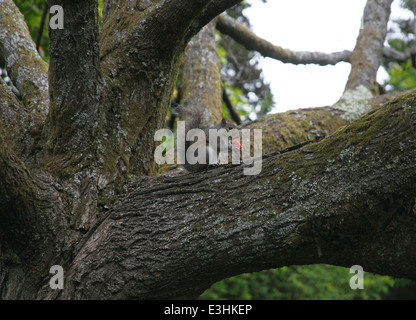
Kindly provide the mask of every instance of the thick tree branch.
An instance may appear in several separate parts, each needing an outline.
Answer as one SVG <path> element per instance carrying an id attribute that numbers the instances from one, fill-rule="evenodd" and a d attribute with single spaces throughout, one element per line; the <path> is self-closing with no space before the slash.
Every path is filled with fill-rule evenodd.
<path id="1" fill-rule="evenodd" d="M 62 213 L 64 211 L 56 191 L 59 187 L 55 188 L 56 184 L 47 174 L 33 174 L 19 156 L 24 153 L 28 154 L 33 152 L 21 148 L 33 146 L 29 141 L 21 141 L 29 138 L 27 122 L 30 117 L 29 113 L 10 90 L 5 82 L 0 77 L 0 200 L 0 243 L 12 241 L 11 248 L 20 247 L 24 251 L 31 250 L 30 256 L 38 254 L 38 249 L 43 248 L 45 239 L 51 237 L 57 240 L 58 234 L 51 235 L 53 229 L 57 229 L 65 223 Z"/>
<path id="2" fill-rule="evenodd" d="M 209 125 L 212 125 L 220 122 L 222 118 L 221 83 L 220 70 L 220 62 L 215 39 L 215 21 L 213 21 L 201 29 L 199 33 L 192 38 L 185 51 L 182 66 L 182 80 L 180 88 L 181 104 L 189 105 L 205 115 Z"/>
<path id="3" fill-rule="evenodd" d="M 376 93 L 376 78 L 377 72 L 381 63 L 384 47 L 384 43 L 387 31 L 387 24 L 389 20 L 390 12 L 390 7 L 393 0 L 368 0 L 364 10 L 363 19 L 363 24 L 361 29 L 354 49 L 351 58 L 351 71 L 345 89 L 345 94 L 349 94 L 348 91 L 353 90 L 361 90 L 358 88 L 363 87 L 373 93 Z"/>
<path id="4" fill-rule="evenodd" d="M 46 276 L 51 265 L 62 262 L 67 256 L 60 250 L 65 249 L 64 241 L 67 234 L 67 226 L 65 222 L 65 211 L 60 196 L 57 191 L 56 184 L 50 176 L 43 174 L 35 175 L 30 173 L 20 159 L 10 151 L 2 137 L 0 137 L 0 241 L 2 248 L 0 255 L 0 261 L 6 261 L 7 267 L 4 271 L 8 276 L 4 279 L 0 279 L 0 287 L 5 286 L 1 296 L 19 296 L 23 298 L 36 296 L 39 289 L 35 284 L 42 280 Z M 15 283 L 16 276 L 21 280 Z M 37 280 L 34 283 L 32 278 L 36 276 Z M 22 277 L 25 273 L 29 277 Z"/>
<path id="5" fill-rule="evenodd" d="M 229 8 L 241 2 L 241 0 L 212 0 L 208 5 L 204 11 L 198 16 L 196 18 L 191 29 L 191 35 L 195 34 L 195 30 L 198 30 L 208 23 L 213 19 Z"/>
<path id="6" fill-rule="evenodd" d="M 104 221 L 74 260 L 61 298 L 188 298 L 197 296 L 214 282 L 231 275 L 294 264 L 324 263 L 348 266 L 359 264 L 367 271 L 415 279 L 416 254 L 413 247 L 416 239 L 413 227 L 416 221 L 412 210 L 416 193 L 416 100 L 416 94 L 412 93 L 371 112 L 322 141 L 285 154 L 276 154 L 263 159 L 263 169 L 258 176 L 243 176 L 242 167 L 223 167 L 181 177 L 167 177 L 155 180 L 149 178 L 139 182 L 136 190 L 116 203 L 111 209 L 111 215 Z"/>
<path id="7" fill-rule="evenodd" d="M 415 279 L 415 219 L 414 208 L 416 172 L 416 98 L 414 93 L 402 96 L 380 108 L 373 109 L 363 100 L 368 115 L 348 123 L 362 113 L 346 108 L 324 108 L 306 111 L 300 110 L 265 120 L 265 131 L 281 130 L 271 144 L 282 146 L 278 138 L 288 144 L 316 139 L 320 141 L 274 153 L 264 157 L 261 174 L 254 176 L 243 176 L 243 166 L 222 166 L 194 174 L 153 178 L 136 178 L 141 174 L 155 174 L 153 131 L 161 127 L 171 99 L 182 54 L 189 39 L 217 14 L 237 0 L 106 2 L 106 15 L 101 36 L 101 64 L 98 57 L 96 1 L 51 0 L 48 4 L 59 4 L 65 9 L 65 30 L 51 30 L 51 107 L 40 147 L 46 146 L 39 166 L 33 165 L 39 158 L 26 130 L 31 110 L 19 102 L 0 79 L 0 263 L 0 293 L 2 298 L 174 298 L 195 297 L 217 280 L 240 273 L 293 264 L 326 263 L 347 266 L 359 263 L 367 271 Z M 54 264 L 63 265 L 65 273 L 65 290 L 51 290 L 49 269 Z M 0 29 L 1 45 L 7 44 L 14 25 L 1 10 L 0 19 L 11 31 Z M 12 1 L 0 1 L 6 12 L 12 14 Z M 1 55 L 11 66 L 10 52 L 1 47 Z M 297 124 L 306 125 L 301 135 L 295 136 Z M 30 165 L 20 154 L 35 154 Z M 101 91 L 100 66 L 104 75 Z M 337 133 L 329 134 L 344 125 Z"/>
<path id="8" fill-rule="evenodd" d="M 157 171 L 153 156 L 155 145 L 153 137 L 156 130 L 162 128 L 171 100 L 183 52 L 189 40 L 207 23 L 217 14 L 239 1 L 234 0 L 208 1 L 179 1 L 167 0 L 163 1 L 144 2 L 137 6 L 124 2 L 122 7 L 115 1 L 108 1 L 106 5 L 106 18 L 103 26 L 100 40 L 103 77 L 105 83 L 102 102 L 104 110 L 103 120 L 101 126 L 100 157 L 105 174 L 105 180 L 109 186 L 115 178 L 138 174 L 155 175 Z M 121 188 L 125 181 L 123 177 L 116 188 Z"/>
<path id="9" fill-rule="evenodd" d="M 194 23 L 195 17 L 206 11 L 207 6 L 213 1 L 207 0 L 162 0 L 155 6 L 155 10 L 159 12 L 158 16 L 158 20 L 162 25 L 166 26 L 166 32 L 183 36 L 190 27 L 191 23 Z M 216 16 L 214 14 L 209 20 L 202 24 L 199 23 L 198 30 Z"/>
<path id="10" fill-rule="evenodd" d="M 20 157 L 30 152 L 34 142 L 30 134 L 30 130 L 33 129 L 28 124 L 31 118 L 28 111 L 20 102 L 1 77 L 0 80 L 0 135 L 4 140 L 8 142 L 8 146 L 12 149 L 14 153 Z"/>
<path id="11" fill-rule="evenodd" d="M 36 50 L 23 16 L 12 0 L 0 1 L 0 61 L 4 60 L 6 68 L 14 85 L 18 89 L 24 104 L 29 113 L 30 117 L 28 125 L 35 134 L 34 135 L 38 136 L 49 109 L 48 78 L 48 67 L 47 63 L 43 61 Z"/>
<path id="12" fill-rule="evenodd" d="M 250 123 L 243 124 L 242 129 L 251 129 L 262 128 L 263 148 L 263 154 L 267 155 L 294 145 L 298 145 L 307 141 L 318 141 L 332 134 L 352 121 L 376 108 L 380 107 L 390 100 L 402 97 L 413 91 L 391 93 L 362 100 L 344 101 L 342 104 L 338 103 L 332 106 L 311 108 L 292 110 L 282 113 L 271 114 Z"/>
<path id="13" fill-rule="evenodd" d="M 181 27 L 182 28 L 193 20 L 196 14 L 206 7 L 210 0 L 199 0 L 195 1 L 189 0 L 182 1 L 174 0 L 150 0 L 148 1 L 140 1 L 137 5 L 136 9 L 141 12 L 148 10 L 155 12 L 157 14 L 159 23 L 170 28 L 166 28 L 166 32 L 171 33 L 179 32 Z M 122 1 L 110 0 L 106 0 L 103 11 L 104 18 L 111 16 L 109 15 L 117 14 L 120 8 L 120 2 L 125 5 Z"/>
<path id="14" fill-rule="evenodd" d="M 34 207 L 32 202 L 35 197 L 35 193 L 31 177 L 21 161 L 9 150 L 2 137 L 1 136 L 0 145 L 0 167 L 1 177 L 0 182 L 1 186 L 0 201 L 0 211 L 4 222 L 10 223 L 9 219 L 4 219 L 5 215 L 11 214 L 14 219 L 20 215 L 21 215 L 20 220 L 25 216 L 22 212 L 31 210 Z"/>
<path id="15" fill-rule="evenodd" d="M 197 1 L 157 0 L 151 1 L 143 1 L 138 4 L 139 11 L 144 11 L 150 8 L 151 10 L 156 11 L 159 17 L 158 21 L 163 25 L 166 26 L 165 31 L 169 33 L 183 34 L 184 28 L 188 29 L 190 25 L 190 22 L 192 22 L 191 30 L 188 34 L 188 38 L 196 34 L 203 26 L 207 24 L 218 15 L 235 4 L 238 4 L 242 0 L 201 0 Z M 106 0 L 104 6 L 103 13 L 104 19 L 113 14 L 117 9 L 117 1 L 113 0 Z"/>
<path id="16" fill-rule="evenodd" d="M 342 96 L 334 107 L 351 113 L 355 112 L 360 115 L 365 114 L 369 110 L 366 103 L 361 103 L 379 93 L 377 82 L 377 73 L 382 60 L 384 50 L 384 43 L 387 32 L 387 26 L 390 14 L 392 0 L 368 0 L 364 9 L 362 25 L 355 47 L 351 56 L 351 70 Z"/>
<path id="17" fill-rule="evenodd" d="M 100 94 L 100 76 L 98 34 L 98 8 L 97 1 L 85 0 L 81 1 L 59 0 L 50 0 L 47 5 L 60 5 L 64 11 L 64 29 L 49 28 L 50 44 L 50 63 L 49 74 L 51 106 L 45 130 L 47 151 L 45 161 L 50 167 L 59 168 L 66 168 L 82 161 L 94 158 L 96 133 L 99 122 L 99 111 L 98 106 Z"/>
<path id="18" fill-rule="evenodd" d="M 147 32 L 154 32 L 159 37 L 151 37 L 153 41 L 157 43 L 161 51 L 170 51 L 180 43 L 185 46 L 189 39 L 184 39 L 184 35 L 193 36 L 188 32 L 195 20 L 195 16 L 199 16 L 207 7 L 211 0 L 200 0 L 196 1 L 188 0 L 184 1 L 172 0 L 154 0 L 139 3 L 138 5 L 124 3 L 121 7 L 117 1 L 107 1 L 104 8 L 105 23 L 103 27 L 104 31 L 103 37 L 109 45 L 109 49 L 115 47 L 113 41 L 119 43 L 130 38 L 137 38 L 138 34 L 147 30 Z M 122 37 L 114 38 L 114 32 L 119 31 L 114 29 L 113 23 L 115 19 L 119 21 L 123 16 L 126 20 L 124 25 L 118 27 L 126 30 Z M 107 55 L 107 45 L 103 47 L 102 55 Z M 198 24 L 199 29 L 193 29 L 195 34 L 204 25 Z M 111 30 L 105 27 L 110 24 L 112 25 Z M 143 16 L 146 15 L 146 19 L 142 21 Z M 216 17 L 212 15 L 211 19 Z"/>

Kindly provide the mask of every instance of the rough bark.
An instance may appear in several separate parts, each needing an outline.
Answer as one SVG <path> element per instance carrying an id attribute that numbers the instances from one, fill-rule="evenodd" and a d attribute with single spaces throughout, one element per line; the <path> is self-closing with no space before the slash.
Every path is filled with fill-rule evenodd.
<path id="1" fill-rule="evenodd" d="M 97 40 L 96 1 L 63 1 L 67 31 L 51 33 L 50 99 L 43 139 L 34 144 L 25 145 L 26 130 L 16 131 L 30 116 L 30 105 L 21 104 L 4 83 L 0 82 L 0 296 L 9 299 L 93 298 L 98 299 L 137 298 L 194 298 L 215 281 L 235 274 L 292 264 L 325 263 L 349 266 L 359 263 L 367 271 L 415 279 L 414 227 L 416 186 L 415 92 L 402 96 L 348 124 L 358 113 L 350 110 L 323 108 L 305 130 L 305 135 L 321 136 L 310 129 L 321 126 L 327 138 L 287 152 L 277 152 L 263 158 L 263 171 L 258 176 L 243 176 L 243 166 L 227 166 L 183 176 L 144 177 L 144 173 L 155 176 L 153 132 L 162 126 L 170 100 L 181 57 L 188 41 L 215 16 L 238 1 L 215 0 L 211 1 L 142 1 L 136 6 L 129 2 L 107 1 L 102 32 Z M 51 290 L 49 268 L 56 264 L 64 266 L 65 290 Z M 10 40 L 14 33 L 1 29 L 0 45 L 11 44 L 20 49 L 29 39 L 26 33 Z M 13 2 L 6 0 L 0 3 L 9 7 L 0 12 L 0 20 L 3 24 L 7 13 L 17 12 Z M 284 114 L 282 119 L 304 122 L 307 111 Z M 281 124 L 279 130 L 287 128 L 287 137 L 293 135 L 295 124 Z M 77 57 L 72 57 L 71 41 L 77 44 Z M 11 51 L 2 49 L 3 59 L 10 59 Z M 29 164 L 19 155 L 30 154 Z M 42 99 L 43 91 L 39 89 L 35 99 Z M 32 62 L 21 59 L 22 68 Z M 288 144 L 302 140 L 286 138 Z M 349 124 L 331 135 L 331 130 Z M 72 39 L 74 34 L 83 39 Z"/>
<path id="2" fill-rule="evenodd" d="M 89 0 L 77 1 L 61 0 L 61 1 L 48 1 L 49 6 L 54 5 L 60 5 L 64 10 L 65 24 L 63 29 L 55 29 L 49 28 L 50 48 L 49 80 L 50 86 L 50 110 L 44 131 L 46 152 L 45 164 L 53 169 L 64 171 L 70 168 L 71 172 L 60 172 L 56 175 L 70 174 L 79 170 L 78 164 L 86 159 L 90 160 L 94 157 L 97 128 L 99 124 L 99 116 L 98 107 L 100 87 L 100 76 L 98 36 L 98 2 Z M 76 54 L 73 52 L 76 47 Z"/>
<path id="3" fill-rule="evenodd" d="M 199 109 L 201 113 L 204 113 L 209 125 L 213 125 L 219 123 L 222 118 L 222 106 L 221 89 L 220 62 L 216 44 L 215 33 L 215 20 L 206 25 L 197 35 L 195 35 L 188 44 L 184 54 L 182 66 L 182 79 L 180 89 L 181 104 L 190 105 L 194 108 Z"/>
<path id="4" fill-rule="evenodd" d="M 1 77 L 0 82 L 0 135 L 9 142 L 15 153 L 19 156 L 29 153 L 33 145 L 33 140 L 30 136 L 30 128 L 29 124 L 31 119 L 30 114 L 24 106 L 20 102 Z"/>
<path id="5" fill-rule="evenodd" d="M 21 141 L 19 145 L 25 145 L 20 149 L 19 156 L 24 156 L 28 160 L 28 156 L 39 140 L 43 124 L 47 115 L 49 108 L 48 77 L 48 64 L 42 60 L 37 51 L 32 40 L 28 29 L 24 21 L 24 18 L 12 0 L 0 1 L 0 61 L 3 61 L 13 84 L 18 90 L 22 98 L 22 102 L 26 109 L 26 111 L 21 112 L 21 119 L 15 119 L 8 118 L 8 123 L 13 124 L 20 120 L 25 122 L 22 138 L 26 141 Z"/>
<path id="6" fill-rule="evenodd" d="M 376 86 L 376 78 L 377 72 L 381 64 L 384 47 L 384 43 L 387 31 L 387 24 L 389 19 L 392 0 L 368 0 L 364 10 L 363 19 L 363 23 L 356 44 L 355 48 L 351 57 L 351 71 L 345 89 L 345 93 L 363 87 L 373 93 L 377 93 Z"/>
<path id="7" fill-rule="evenodd" d="M 107 19 L 104 23 L 101 38 L 101 63 L 104 83 L 102 103 L 103 107 L 103 115 L 101 125 L 99 156 L 103 168 L 105 185 L 111 187 L 119 192 L 129 175 L 134 174 L 156 175 L 157 169 L 153 157 L 155 131 L 161 128 L 170 103 L 180 64 L 182 54 L 189 40 L 206 24 L 218 14 L 227 8 L 239 2 L 235 0 L 197 1 L 167 1 L 143 2 L 138 11 L 130 2 L 119 6 L 112 1 L 107 6 Z"/>
<path id="8" fill-rule="evenodd" d="M 0 12 L 2 12 L 0 19 L 0 60 L 5 62 L 5 66 L 12 81 L 19 91 L 22 97 L 24 105 L 34 114 L 33 117 L 37 116 L 43 121 L 48 112 L 49 103 L 48 92 L 48 68 L 47 63 L 43 61 L 37 52 L 26 25 L 23 16 L 15 5 L 12 0 L 5 0 L 0 2 Z"/>
<path id="9" fill-rule="evenodd" d="M 415 92 L 401 99 L 395 100 L 350 124 L 322 141 L 288 153 L 276 154 L 264 159 L 262 172 L 256 176 L 243 176 L 242 167 L 228 166 L 179 177 L 145 178 L 138 183 L 130 194 L 114 204 L 107 219 L 101 224 L 76 257 L 68 273 L 66 290 L 60 291 L 58 298 L 130 298 L 141 299 L 164 298 L 194 298 L 217 280 L 237 274 L 293 264 L 325 263 L 344 266 L 359 264 L 367 271 L 414 279 L 416 256 L 413 249 L 416 240 L 414 231 L 415 215 L 413 208 L 416 191 L 416 126 Z"/>
<path id="10" fill-rule="evenodd" d="M 76 1 L 64 0 L 48 1 L 48 6 L 59 5 L 64 9 L 64 29 L 49 29 L 50 49 L 49 82 L 50 104 L 49 111 L 42 134 L 41 148 L 37 155 L 39 159 L 38 165 L 60 182 L 65 191 L 62 195 L 65 199 L 66 209 L 70 214 L 67 219 L 72 227 L 80 232 L 89 228 L 98 215 L 97 200 L 99 171 L 97 167 L 97 140 L 101 115 L 99 103 L 100 101 L 101 83 L 98 35 L 98 2 L 89 0 Z"/>
<path id="11" fill-rule="evenodd" d="M 50 175 L 43 173 L 31 173 L 20 160 L 7 146 L 4 140 L 0 136 L 0 265 L 0 295 L 2 299 L 10 299 L 23 298 L 32 299 L 38 295 L 41 287 L 47 284 L 48 274 L 50 266 L 63 263 L 67 256 L 68 246 L 68 232 L 66 224 L 66 214 L 60 191 L 61 187 L 54 181 Z"/>
<path id="12" fill-rule="evenodd" d="M 241 128 L 248 129 L 262 128 L 262 136 L 263 154 L 269 154 L 286 148 L 293 145 L 301 144 L 308 141 L 318 141 L 332 134 L 342 127 L 346 125 L 375 108 L 380 107 L 390 100 L 396 98 L 402 97 L 412 91 L 398 92 L 361 100 L 351 100 L 343 103 L 341 107 L 340 103 L 331 106 L 292 110 L 282 113 L 271 114 L 252 122 L 243 125 Z"/>

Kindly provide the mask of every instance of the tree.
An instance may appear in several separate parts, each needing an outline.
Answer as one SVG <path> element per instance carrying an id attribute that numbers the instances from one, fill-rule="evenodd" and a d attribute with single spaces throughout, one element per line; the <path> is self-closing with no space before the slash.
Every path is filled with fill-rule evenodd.
<path id="1" fill-rule="evenodd" d="M 393 21 L 400 31 L 399 33 L 395 32 L 394 29 L 387 31 L 390 35 L 388 40 L 389 46 L 395 49 L 398 53 L 393 57 L 385 57 L 383 60 L 383 64 L 389 75 L 390 79 L 385 83 L 387 91 L 399 91 L 408 90 L 414 88 L 416 75 L 415 68 L 415 42 L 414 38 L 415 34 L 415 18 L 403 20 Z M 407 1 L 402 1 L 402 6 L 414 14 L 416 11 L 416 3 L 412 0 Z"/>
<path id="2" fill-rule="evenodd" d="M 415 92 L 405 93 L 390 101 L 391 95 L 375 97 L 375 74 L 383 55 L 393 51 L 383 48 L 391 0 L 368 1 L 364 14 L 364 24 L 353 53 L 325 55 L 289 52 L 261 41 L 249 44 L 247 49 L 279 53 L 276 58 L 297 63 L 333 63 L 337 60 L 349 60 L 353 68 L 344 95 L 336 105 L 266 117 L 245 127 L 264 127 L 264 164 L 260 175 L 243 176 L 243 166 L 228 165 L 193 174 L 160 176 L 153 156 L 155 148 L 154 134 L 164 124 L 184 52 L 183 70 L 192 70 L 183 76 L 182 98 L 194 101 L 216 120 L 221 101 L 218 62 L 214 59 L 203 59 L 216 50 L 209 40 L 215 27 L 240 41 L 256 39 L 255 35 L 220 13 L 239 2 L 235 0 L 161 1 L 120 2 L 109 0 L 104 5 L 102 27 L 99 31 L 97 1 L 49 0 L 47 6 L 58 5 L 64 9 L 65 25 L 63 29 L 49 29 L 50 64 L 46 64 L 37 53 L 22 16 L 12 0 L 2 0 L 0 4 L 0 55 L 13 83 L 20 92 L 20 101 L 4 82 L 0 82 L 0 293 L 2 298 L 77 299 L 126 299 L 195 298 L 216 281 L 232 275 L 288 265 L 324 263 L 349 267 L 359 263 L 366 271 L 415 279 L 415 236 L 416 126 Z M 52 265 L 61 265 L 64 271 L 65 288 L 53 291 L 49 285 Z M 194 83 L 201 73 L 205 73 L 204 91 Z M 315 142 L 304 140 L 328 136 Z"/>

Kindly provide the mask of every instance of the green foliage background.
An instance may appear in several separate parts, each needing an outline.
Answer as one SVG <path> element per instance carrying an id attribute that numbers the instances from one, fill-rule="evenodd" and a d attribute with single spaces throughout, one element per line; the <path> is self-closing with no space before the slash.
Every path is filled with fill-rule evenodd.
<path id="1" fill-rule="evenodd" d="M 399 63 L 390 59 L 386 58 L 383 59 L 383 66 L 386 70 L 389 76 L 389 77 L 383 84 L 387 92 L 392 92 L 410 90 L 416 88 L 416 56 L 412 55 L 407 61 Z M 388 45 L 398 51 L 403 52 L 407 50 L 413 50 L 416 46 L 416 23 L 414 18 L 410 19 L 394 21 L 393 25 L 388 32 Z M 401 0 L 401 4 L 402 8 L 410 11 L 414 14 L 416 11 L 416 2 L 412 0 Z"/>
<path id="2" fill-rule="evenodd" d="M 228 299 L 233 300 L 295 300 L 354 300 L 381 299 L 388 294 L 390 289 L 402 285 L 406 285 L 410 283 L 409 281 L 400 280 L 398 281 L 390 277 L 375 275 L 364 271 L 364 289 L 351 289 L 349 284 L 351 279 L 356 273 L 350 273 L 348 268 L 338 267 L 326 265 L 311 265 L 307 266 L 296 266 L 286 267 L 249 274 L 245 274 L 230 278 L 224 280 L 215 284 L 201 295 L 199 299 L 216 300 Z"/>

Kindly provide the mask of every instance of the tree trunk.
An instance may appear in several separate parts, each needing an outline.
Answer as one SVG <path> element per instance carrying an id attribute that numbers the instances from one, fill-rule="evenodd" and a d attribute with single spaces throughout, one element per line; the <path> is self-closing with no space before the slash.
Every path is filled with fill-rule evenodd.
<path id="1" fill-rule="evenodd" d="M 154 158 L 154 133 L 163 125 L 183 53 L 189 40 L 216 16 L 239 1 L 232 0 L 175 0 L 128 2 L 106 1 L 102 31 L 98 34 L 96 1 L 53 1 L 65 9 L 65 30 L 50 30 L 51 48 L 49 74 L 33 47 L 33 43 L 13 0 L 0 2 L 0 59 L 11 69 L 17 65 L 33 69 L 17 68 L 10 76 L 24 97 L 20 102 L 0 78 L 0 298 L 5 299 L 128 299 L 194 298 L 216 281 L 232 275 L 286 265 L 324 263 L 346 266 L 360 264 L 367 271 L 415 279 L 415 213 L 414 200 L 416 196 L 416 94 L 411 91 L 379 107 L 365 99 L 359 112 L 338 106 L 296 111 L 268 117 L 251 125 L 264 125 L 265 148 L 260 175 L 245 176 L 243 169 L 252 165 L 229 165 L 187 175 L 166 174 L 158 177 Z M 51 289 L 49 268 L 54 265 L 63 266 L 65 289 Z M 303 147 L 283 148 L 312 139 Z M 355 119 L 370 110 L 369 114 Z"/>

